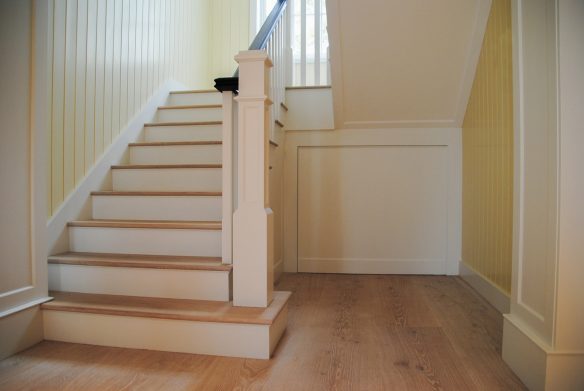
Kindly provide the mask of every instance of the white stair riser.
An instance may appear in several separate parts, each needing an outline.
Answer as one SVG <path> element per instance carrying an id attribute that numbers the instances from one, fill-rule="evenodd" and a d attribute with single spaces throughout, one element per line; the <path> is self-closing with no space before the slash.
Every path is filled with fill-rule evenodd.
<path id="1" fill-rule="evenodd" d="M 184 105 L 197 105 L 218 104 L 222 104 L 222 97 L 221 93 L 217 92 L 211 92 L 207 93 L 190 93 L 170 94 L 166 104 L 167 106 Z"/>
<path id="2" fill-rule="evenodd" d="M 262 359 L 269 358 L 285 328 L 288 309 L 284 308 L 280 313 L 272 325 L 237 324 L 231 323 L 204 322 L 137 317 L 48 310 L 43 310 L 44 337 L 48 340 L 106 346 L 176 352 Z"/>
<path id="3" fill-rule="evenodd" d="M 112 170 L 112 182 L 114 191 L 221 191 L 222 184 L 221 173 L 221 169 L 217 168 L 175 168 L 171 169 L 120 169 Z"/>
<path id="4" fill-rule="evenodd" d="M 221 140 L 222 136 L 222 130 L 221 125 L 179 125 L 177 126 L 151 126 L 145 127 L 145 141 L 150 142 L 186 141 L 212 141 Z"/>
<path id="5" fill-rule="evenodd" d="M 171 146 L 133 146 L 129 148 L 130 154 L 130 164 L 220 164 L 222 160 L 221 157 L 221 145 L 173 145 Z"/>
<path id="6" fill-rule="evenodd" d="M 58 291 L 133 296 L 200 300 L 229 301 L 229 271 L 182 270 L 92 266 L 57 264 L 48 264 L 49 289 Z"/>
<path id="7" fill-rule="evenodd" d="M 198 256 L 221 256 L 221 230 L 172 229 L 146 228 L 121 228 L 99 227 L 69 227 L 70 251 L 81 252 L 162 255 Z"/>
<path id="8" fill-rule="evenodd" d="M 93 219 L 140 220 L 166 220 L 189 221 L 220 221 L 222 217 L 222 202 L 220 196 L 99 196 L 92 196 Z"/>
<path id="9" fill-rule="evenodd" d="M 213 121 L 218 121 L 222 120 L 222 108 L 194 108 L 192 109 L 158 109 L 156 116 L 156 122 L 175 122 L 190 121 L 194 122 Z"/>

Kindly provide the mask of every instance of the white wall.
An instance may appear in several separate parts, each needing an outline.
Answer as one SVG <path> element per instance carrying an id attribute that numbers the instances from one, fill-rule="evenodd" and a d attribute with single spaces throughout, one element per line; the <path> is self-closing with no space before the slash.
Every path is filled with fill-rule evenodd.
<path id="1" fill-rule="evenodd" d="M 0 1 L 0 72 L 3 76 L 3 83 L 0 92 L 0 117 L 2 121 L 2 129 L 0 133 L 0 210 L 0 359 L 32 344 L 42 339 L 41 319 L 36 306 L 47 298 L 45 239 L 45 153 L 47 110 L 46 67 L 33 67 L 33 60 L 43 61 L 47 59 L 46 47 L 48 26 L 39 16 L 47 12 L 47 3 L 18 0 Z M 40 21 L 33 27 L 33 16 Z"/>
<path id="2" fill-rule="evenodd" d="M 330 42 L 331 70 L 335 109 L 335 124 L 337 128 L 461 127 L 474 75 L 491 1 L 487 0 L 444 0 L 438 1 L 404 0 L 387 0 L 381 1 L 327 0 L 328 29 Z"/>

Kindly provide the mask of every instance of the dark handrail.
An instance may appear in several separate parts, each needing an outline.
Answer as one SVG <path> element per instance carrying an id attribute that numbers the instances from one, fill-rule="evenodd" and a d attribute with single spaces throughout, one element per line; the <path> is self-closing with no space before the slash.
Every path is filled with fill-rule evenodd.
<path id="1" fill-rule="evenodd" d="M 267 45 L 272 34 L 287 5 L 287 0 L 277 0 L 276 4 L 268 16 L 249 47 L 249 50 L 261 50 L 266 49 Z M 221 92 L 230 91 L 237 93 L 238 89 L 239 71 L 239 66 L 232 77 L 215 78 L 215 88 Z"/>

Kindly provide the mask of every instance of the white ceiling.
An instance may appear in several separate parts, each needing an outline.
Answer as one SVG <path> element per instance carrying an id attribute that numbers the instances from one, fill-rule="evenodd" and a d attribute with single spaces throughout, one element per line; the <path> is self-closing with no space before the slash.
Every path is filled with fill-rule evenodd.
<path id="1" fill-rule="evenodd" d="M 333 93 L 335 108 L 335 124 L 337 128 L 354 127 L 460 127 L 474 75 L 491 1 L 483 0 L 327 0 Z"/>

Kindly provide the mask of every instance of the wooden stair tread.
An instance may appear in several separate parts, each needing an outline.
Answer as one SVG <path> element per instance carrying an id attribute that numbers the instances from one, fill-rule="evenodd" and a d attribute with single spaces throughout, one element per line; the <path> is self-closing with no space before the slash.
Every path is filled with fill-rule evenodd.
<path id="1" fill-rule="evenodd" d="M 138 142 L 127 144 L 131 147 L 168 146 L 186 146 L 209 145 L 221 145 L 223 141 L 165 141 L 163 142 Z"/>
<path id="2" fill-rule="evenodd" d="M 183 90 L 171 91 L 170 94 L 183 94 L 202 93 L 218 93 L 220 92 L 214 89 L 206 89 L 204 90 Z"/>
<path id="3" fill-rule="evenodd" d="M 69 252 L 53 255 L 48 257 L 49 264 L 83 265 L 88 266 L 123 267 L 161 269 L 192 270 L 227 271 L 232 270 L 232 265 L 227 264 L 223 264 L 220 257 L 171 256 L 155 255 L 121 254 L 95 253 Z"/>
<path id="4" fill-rule="evenodd" d="M 199 105 L 184 105 L 164 106 L 159 106 L 158 109 L 161 110 L 182 109 L 195 109 L 216 108 L 222 108 L 222 104 L 201 104 Z"/>
<path id="5" fill-rule="evenodd" d="M 91 192 L 91 196 L 172 196 L 176 197 L 181 196 L 193 196 L 197 197 L 218 196 L 222 196 L 222 192 L 193 192 L 175 191 L 177 192 L 169 191 L 95 191 Z"/>
<path id="6" fill-rule="evenodd" d="M 151 220 L 87 220 L 85 221 L 71 221 L 66 224 L 70 227 L 112 228 L 139 228 L 162 229 L 190 229 L 213 230 L 222 230 L 222 225 L 220 221 L 173 221 Z"/>
<path id="7" fill-rule="evenodd" d="M 274 122 L 280 127 L 283 128 L 285 125 L 280 121 L 276 119 Z"/>
<path id="8" fill-rule="evenodd" d="M 40 306 L 44 310 L 51 310 L 125 316 L 208 322 L 248 324 L 271 325 L 284 307 L 290 296 L 291 292 L 274 291 L 273 300 L 267 308 L 235 307 L 229 302 L 137 297 L 132 296 L 104 295 L 69 292 L 49 292 L 54 300 Z"/>
<path id="9" fill-rule="evenodd" d="M 145 122 L 144 127 L 167 126 L 197 126 L 218 125 L 222 125 L 222 121 L 194 121 L 196 122 L 188 121 L 179 121 L 177 122 L 164 122 L 146 123 Z"/>
<path id="10" fill-rule="evenodd" d="M 280 105 L 285 111 L 289 111 L 289 109 L 285 103 L 281 102 Z"/>
<path id="11" fill-rule="evenodd" d="M 213 168 L 222 168 L 222 164 L 149 164 L 135 165 L 129 164 L 127 165 L 117 165 L 111 166 L 111 169 L 164 169 L 173 169 L 196 168 L 202 169 Z"/>

